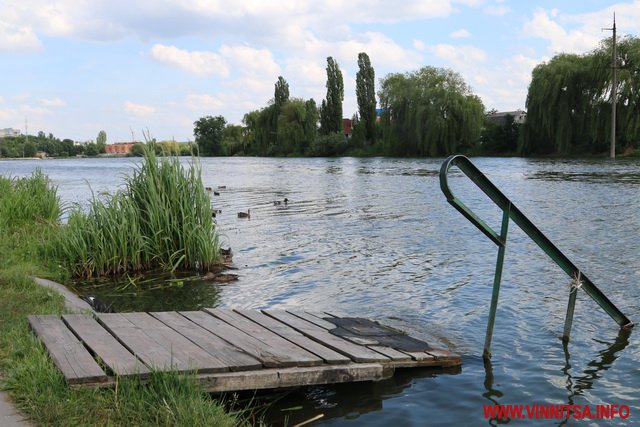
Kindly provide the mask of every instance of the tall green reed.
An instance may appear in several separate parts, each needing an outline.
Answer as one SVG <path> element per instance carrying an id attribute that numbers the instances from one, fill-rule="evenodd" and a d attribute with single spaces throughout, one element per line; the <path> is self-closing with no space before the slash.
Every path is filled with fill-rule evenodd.
<path id="1" fill-rule="evenodd" d="M 57 188 L 38 167 L 31 176 L 20 178 L 15 178 L 0 176 L 0 226 L 12 227 L 35 221 L 57 224 L 62 213 L 62 209 L 57 192 Z"/>
<path id="2" fill-rule="evenodd" d="M 145 147 L 144 160 L 125 181 L 125 187 L 116 193 L 99 198 L 93 197 L 87 214 L 78 205 L 72 209 L 69 215 L 68 225 L 59 246 L 59 252 L 74 276 L 88 277 L 154 269 L 173 270 L 206 270 L 220 260 L 218 235 L 212 217 L 210 200 L 201 181 L 201 169 L 196 158 L 185 168 L 181 165 L 178 157 L 167 155 L 157 157 L 152 147 Z"/>

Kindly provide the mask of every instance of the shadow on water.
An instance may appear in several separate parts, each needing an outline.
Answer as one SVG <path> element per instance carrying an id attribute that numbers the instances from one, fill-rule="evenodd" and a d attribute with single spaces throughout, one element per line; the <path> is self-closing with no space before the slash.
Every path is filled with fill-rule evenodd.
<path id="1" fill-rule="evenodd" d="M 294 425 L 321 416 L 323 421 L 339 418 L 352 420 L 370 412 L 381 411 L 385 400 L 401 394 L 414 383 L 416 379 L 434 378 L 440 375 L 447 374 L 457 375 L 463 370 L 459 366 L 448 368 L 426 368 L 398 369 L 393 377 L 382 381 L 372 382 L 345 383 L 320 386 L 301 387 L 278 392 L 263 392 L 256 394 L 246 392 L 235 395 L 240 401 L 251 402 L 263 418 L 267 425 Z"/>
<path id="2" fill-rule="evenodd" d="M 205 308 L 213 308 L 219 305 L 221 289 L 223 285 L 202 280 L 199 276 L 188 273 L 158 274 L 152 274 L 128 276 L 117 278 L 106 278 L 75 282 L 69 286 L 76 294 L 96 297 L 111 307 L 113 312 L 198 310 Z"/>

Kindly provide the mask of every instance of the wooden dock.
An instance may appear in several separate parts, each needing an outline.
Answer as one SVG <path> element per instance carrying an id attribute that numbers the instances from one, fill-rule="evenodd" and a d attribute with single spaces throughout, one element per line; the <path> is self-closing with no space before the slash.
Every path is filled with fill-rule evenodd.
<path id="1" fill-rule="evenodd" d="M 426 342 L 415 339 L 399 331 L 366 319 L 334 316 L 330 314 L 275 310 L 242 310 L 206 309 L 202 311 L 136 313 L 116 313 L 53 315 L 35 315 L 27 317 L 32 329 L 45 346 L 53 361 L 70 385 L 96 387 L 113 385 L 117 376 L 136 376 L 147 377 L 154 371 L 172 371 L 194 374 L 207 391 L 215 392 L 262 389 L 345 382 L 380 380 L 392 376 L 396 368 L 429 367 L 449 367 L 461 365 L 460 356 L 443 349 L 431 348 Z"/>

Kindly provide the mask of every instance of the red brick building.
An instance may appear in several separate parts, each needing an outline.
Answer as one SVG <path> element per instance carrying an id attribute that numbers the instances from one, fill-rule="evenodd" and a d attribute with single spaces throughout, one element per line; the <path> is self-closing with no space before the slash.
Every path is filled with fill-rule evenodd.
<path id="1" fill-rule="evenodd" d="M 105 150 L 107 154 L 116 155 L 126 155 L 130 153 L 134 142 L 121 142 L 119 143 L 110 144 L 105 146 Z"/>

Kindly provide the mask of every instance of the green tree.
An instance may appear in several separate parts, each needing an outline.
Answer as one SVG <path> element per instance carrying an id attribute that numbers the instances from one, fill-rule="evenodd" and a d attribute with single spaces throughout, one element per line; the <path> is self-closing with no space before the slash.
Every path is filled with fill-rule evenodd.
<path id="1" fill-rule="evenodd" d="M 327 91 L 326 97 L 322 103 L 320 113 L 321 133 L 325 135 L 343 131 L 343 111 L 342 104 L 344 97 L 344 86 L 342 73 L 337 63 L 332 57 L 328 57 L 326 70 L 327 74 L 327 81 L 326 85 Z"/>
<path id="2" fill-rule="evenodd" d="M 36 147 L 34 143 L 30 141 L 24 143 L 23 152 L 24 157 L 35 157 L 36 153 Z"/>
<path id="3" fill-rule="evenodd" d="M 107 141 L 107 135 L 105 131 L 104 130 L 100 130 L 96 139 L 96 144 L 101 145 L 99 144 L 106 145 Z"/>
<path id="4" fill-rule="evenodd" d="M 289 102 L 289 86 L 285 79 L 281 76 L 279 76 L 277 81 L 275 85 L 274 96 L 274 104 L 280 107 L 288 102 Z"/>
<path id="5" fill-rule="evenodd" d="M 451 154 L 470 148 L 478 143 L 484 118 L 484 107 L 481 101 L 471 90 L 458 73 L 445 69 L 430 67 L 424 67 L 417 71 L 403 74 L 389 74 L 382 80 L 379 94 L 381 105 L 384 111 L 382 126 L 384 138 L 384 148 L 387 154 L 397 155 L 440 156 Z"/>
<path id="6" fill-rule="evenodd" d="M 223 141 L 224 151 L 225 155 L 232 156 L 237 154 L 244 155 L 244 127 L 239 125 L 235 125 L 231 124 L 226 126 L 223 133 L 224 135 Z"/>
<path id="7" fill-rule="evenodd" d="M 539 64 L 533 71 L 527 98 L 527 120 L 522 130 L 523 136 L 520 151 L 524 155 L 550 153 L 571 154 L 607 152 L 610 145 L 611 115 L 611 37 L 593 51 L 585 55 L 559 54 L 546 63 Z M 636 37 L 628 36 L 621 40 L 617 48 L 618 85 L 617 90 L 617 145 L 623 150 L 636 149 L 640 140 L 640 40 Z"/>
<path id="8" fill-rule="evenodd" d="M 371 144 L 375 143 L 376 133 L 376 106 L 375 83 L 375 73 L 370 61 L 369 56 L 364 52 L 358 53 L 358 65 L 359 69 L 356 76 L 356 93 L 358 106 L 359 118 L 365 131 L 365 140 Z"/>
<path id="9" fill-rule="evenodd" d="M 498 123 L 492 120 L 486 119 L 484 125 L 481 135 L 481 150 L 483 154 L 515 154 L 518 149 L 519 130 L 521 125 L 516 123 L 513 115 L 507 114 L 504 119 L 504 123 Z"/>
<path id="10" fill-rule="evenodd" d="M 222 143 L 224 135 L 224 130 L 226 123 L 224 116 L 205 116 L 194 122 L 194 134 L 196 143 L 198 146 L 200 155 L 205 156 L 218 156 L 223 154 L 222 147 L 223 149 Z"/>

